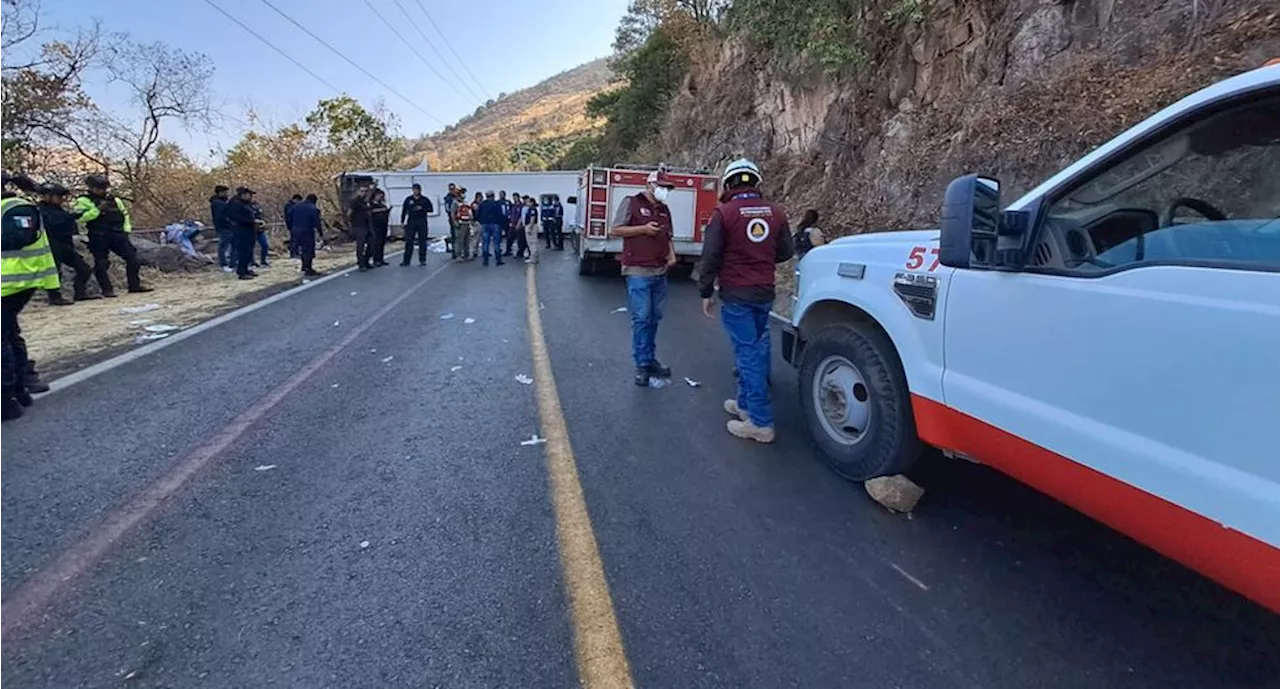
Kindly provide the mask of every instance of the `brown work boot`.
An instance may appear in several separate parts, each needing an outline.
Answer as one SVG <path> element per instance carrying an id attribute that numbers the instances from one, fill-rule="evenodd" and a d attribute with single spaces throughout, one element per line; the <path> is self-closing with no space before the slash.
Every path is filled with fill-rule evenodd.
<path id="1" fill-rule="evenodd" d="M 727 399 L 724 404 L 724 410 L 729 414 L 737 417 L 742 421 L 748 421 L 749 417 L 746 411 L 739 408 L 739 407 L 735 399 Z"/>
<path id="2" fill-rule="evenodd" d="M 727 424 L 727 428 L 730 434 L 740 438 L 747 439 L 766 444 L 774 442 L 775 438 L 775 429 L 772 427 L 761 428 L 756 426 L 750 421 L 731 420 Z"/>

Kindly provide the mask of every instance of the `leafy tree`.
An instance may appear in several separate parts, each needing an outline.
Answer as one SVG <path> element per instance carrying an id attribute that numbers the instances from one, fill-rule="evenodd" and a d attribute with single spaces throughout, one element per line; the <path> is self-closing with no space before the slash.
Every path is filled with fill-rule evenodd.
<path id="1" fill-rule="evenodd" d="M 404 141 L 397 133 L 398 123 L 395 117 L 380 105 L 372 113 L 353 98 L 345 94 L 338 97 L 319 101 L 316 108 L 305 119 L 306 125 L 328 145 L 330 152 L 338 154 L 353 168 L 386 169 L 392 168 L 403 155 L 405 150 Z"/>
<path id="2" fill-rule="evenodd" d="M 627 81 L 625 85 L 593 97 L 587 104 L 587 115 L 594 117 L 605 117 L 607 121 L 600 143 L 599 152 L 603 162 L 619 162 L 655 136 L 666 111 L 667 106 L 690 66 L 688 53 L 665 27 L 659 26 L 633 54 L 619 61 L 618 68 Z"/>

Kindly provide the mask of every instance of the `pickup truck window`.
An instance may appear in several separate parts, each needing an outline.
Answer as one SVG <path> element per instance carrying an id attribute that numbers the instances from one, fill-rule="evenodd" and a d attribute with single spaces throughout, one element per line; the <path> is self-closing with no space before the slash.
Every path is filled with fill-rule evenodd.
<path id="1" fill-rule="evenodd" d="M 1202 115 L 1073 186 L 1048 206 L 1037 247 L 1032 253 L 1033 267 L 1083 276 L 1098 275 L 1145 264 L 1186 265 L 1280 271 L 1280 96 L 1273 93 Z"/>

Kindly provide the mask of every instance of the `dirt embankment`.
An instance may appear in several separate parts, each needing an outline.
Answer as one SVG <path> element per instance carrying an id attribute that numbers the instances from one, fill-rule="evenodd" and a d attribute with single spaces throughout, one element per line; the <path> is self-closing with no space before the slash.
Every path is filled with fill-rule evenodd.
<path id="1" fill-rule="evenodd" d="M 705 49 L 670 109 L 656 156 L 682 164 L 715 166 L 743 154 L 763 164 L 767 192 L 781 199 L 794 214 L 812 206 L 821 212 L 823 229 L 834 235 L 935 225 L 944 185 L 957 176 L 975 170 L 1001 177 L 1007 202 L 1124 129 L 1183 96 L 1220 79 L 1251 69 L 1280 54 L 1280 12 L 1274 3 L 1261 0 L 938 0 L 928 3 L 923 22 L 905 28 L 875 64 L 858 75 L 835 79 L 805 73 L 783 59 L 763 54 L 733 34 Z"/>

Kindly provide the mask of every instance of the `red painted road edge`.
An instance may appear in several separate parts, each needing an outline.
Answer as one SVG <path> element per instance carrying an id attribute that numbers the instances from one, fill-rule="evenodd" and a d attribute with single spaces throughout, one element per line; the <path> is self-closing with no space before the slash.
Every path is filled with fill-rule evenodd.
<path id="1" fill-rule="evenodd" d="M 912 394 L 912 404 L 919 436 L 929 445 L 966 454 L 1054 498 L 1243 595 L 1274 612 L 1280 613 L 1280 549 L 1206 518 L 1159 497 L 1122 482 L 938 402 Z"/>
<path id="2" fill-rule="evenodd" d="M 32 576 L 17 593 L 3 604 L 3 618 L 0 622 L 0 639 L 8 639 L 12 633 L 31 623 L 68 585 L 95 565 L 135 527 L 145 521 L 216 457 L 236 441 L 248 428 L 261 419 L 287 396 L 379 320 L 450 265 L 446 264 L 436 269 L 387 304 L 239 415 L 202 445 L 181 460 L 166 474 L 150 485 L 123 507 L 112 513 L 88 536 L 63 553 L 52 565 Z"/>

